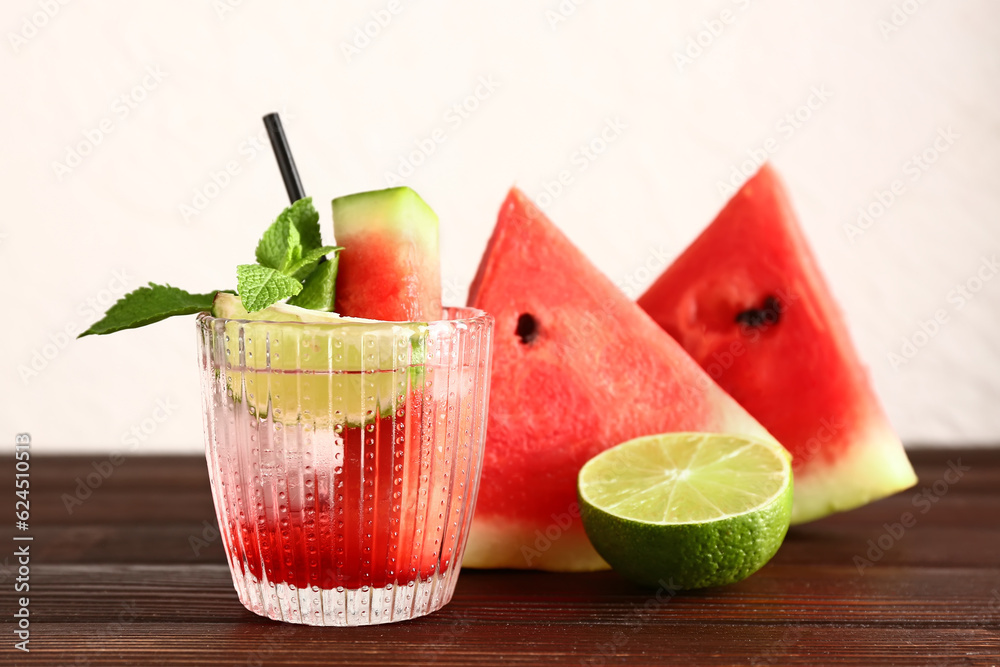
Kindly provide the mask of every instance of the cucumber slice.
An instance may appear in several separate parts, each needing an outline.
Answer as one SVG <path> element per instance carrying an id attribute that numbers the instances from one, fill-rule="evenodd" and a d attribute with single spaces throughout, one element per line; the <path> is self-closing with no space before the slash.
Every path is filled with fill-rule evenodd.
<path id="1" fill-rule="evenodd" d="M 422 386 L 428 325 L 424 323 L 397 323 L 347 317 L 279 303 L 255 313 L 247 313 L 236 295 L 219 293 L 213 306 L 213 316 L 224 319 L 227 390 L 236 401 L 245 401 L 252 413 L 262 419 L 268 417 L 285 424 L 307 422 L 323 429 L 337 422 L 354 426 L 368 423 L 377 415 L 386 416 L 392 413 L 411 391 Z"/>

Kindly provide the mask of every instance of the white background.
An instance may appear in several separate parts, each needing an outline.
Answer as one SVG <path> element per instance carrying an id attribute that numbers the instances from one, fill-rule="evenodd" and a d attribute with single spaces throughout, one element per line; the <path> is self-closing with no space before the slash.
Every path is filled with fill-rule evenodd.
<path id="1" fill-rule="evenodd" d="M 800 217 L 895 426 L 909 445 L 1000 442 L 1000 280 L 974 281 L 982 261 L 1000 254 L 1000 4 L 986 0 L 793 2 L 564 2 L 552 1 L 450 2 L 427 0 L 390 2 L 280 3 L 261 0 L 69 3 L 6 0 L 0 13 L 3 141 L 0 269 L 5 305 L 0 333 L 0 433 L 31 432 L 37 451 L 122 449 L 132 427 L 147 427 L 135 452 L 196 451 L 203 445 L 193 317 L 109 337 L 67 341 L 62 331 L 83 329 L 94 319 L 86 302 L 110 298 L 122 273 L 129 290 L 154 279 L 199 292 L 235 286 L 234 266 L 251 260 L 258 235 L 287 201 L 277 170 L 262 134 L 261 115 L 281 110 L 306 189 L 316 199 L 329 235 L 329 198 L 386 185 L 386 176 L 437 128 L 444 139 L 407 180 L 440 213 L 445 291 L 450 302 L 461 303 L 507 188 L 515 182 L 535 197 L 565 169 L 573 181 L 545 207 L 556 223 L 614 280 L 646 287 L 665 260 L 678 254 L 725 203 L 718 184 L 772 138 L 773 162 L 788 184 Z M 905 188 L 863 234 L 849 238 L 844 228 L 898 178 Z M 595 160 L 580 160 L 579 148 L 599 135 L 609 118 L 626 126 Z M 496 84 L 464 119 L 449 109 L 475 93 L 483 78 Z M 390 21 L 354 53 L 344 52 L 374 15 Z M 922 348 L 895 369 L 888 356 L 915 335 Z M 952 290 L 971 279 L 979 291 L 961 307 Z M 102 140 L 78 161 L 66 156 L 89 135 Z M 220 189 L 211 180 L 229 162 L 240 170 Z M 947 319 L 930 338 L 917 332 L 936 313 Z M 914 172 L 906 162 L 927 149 L 934 163 Z M 935 153 L 935 136 L 949 129 L 956 138 Z M 159 402 L 170 414 L 161 424 L 151 421 Z M 798 112 L 797 128 L 782 119 Z M 185 217 L 182 205 L 203 208 Z"/>

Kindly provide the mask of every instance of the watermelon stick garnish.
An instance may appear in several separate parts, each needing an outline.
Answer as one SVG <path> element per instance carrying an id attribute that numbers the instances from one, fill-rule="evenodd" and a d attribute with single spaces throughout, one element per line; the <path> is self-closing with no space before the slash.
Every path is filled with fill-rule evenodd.
<path id="1" fill-rule="evenodd" d="M 352 248 L 346 262 L 340 254 L 332 254 L 332 265 L 327 265 L 325 254 L 316 264 L 312 280 L 307 280 L 301 293 L 289 297 L 288 304 L 355 317 L 391 321 L 424 321 L 441 318 L 441 286 L 437 215 L 414 191 L 406 186 L 339 197 L 332 202 L 335 237 Z M 292 206 L 305 195 L 278 113 L 270 113 L 263 118 Z M 335 289 L 338 275 L 343 278 L 339 294 Z"/>

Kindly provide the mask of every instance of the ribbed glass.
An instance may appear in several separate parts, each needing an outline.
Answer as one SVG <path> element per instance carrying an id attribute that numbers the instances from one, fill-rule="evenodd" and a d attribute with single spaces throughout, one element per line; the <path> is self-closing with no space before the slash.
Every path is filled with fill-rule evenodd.
<path id="1" fill-rule="evenodd" d="M 480 310 L 445 308 L 445 320 L 428 323 L 351 322 L 322 324 L 228 320 L 200 314 L 197 321 L 205 414 L 206 452 L 219 524 L 239 599 L 251 611 L 275 620 L 315 625 L 354 626 L 410 619 L 440 609 L 453 595 L 477 495 L 486 425 L 493 318 Z"/>

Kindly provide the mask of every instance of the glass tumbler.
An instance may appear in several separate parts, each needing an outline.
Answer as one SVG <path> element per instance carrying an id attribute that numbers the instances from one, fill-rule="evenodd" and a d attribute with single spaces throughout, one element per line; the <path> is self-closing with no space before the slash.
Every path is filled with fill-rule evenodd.
<path id="1" fill-rule="evenodd" d="M 207 461 L 219 525 L 239 600 L 252 612 L 276 620 L 314 625 L 355 626 L 406 620 L 438 610 L 452 598 L 475 505 L 483 455 L 489 388 L 493 317 L 476 309 L 444 308 L 444 320 L 425 323 L 337 321 L 322 323 L 234 320 L 199 314 L 197 321 L 204 404 Z"/>

